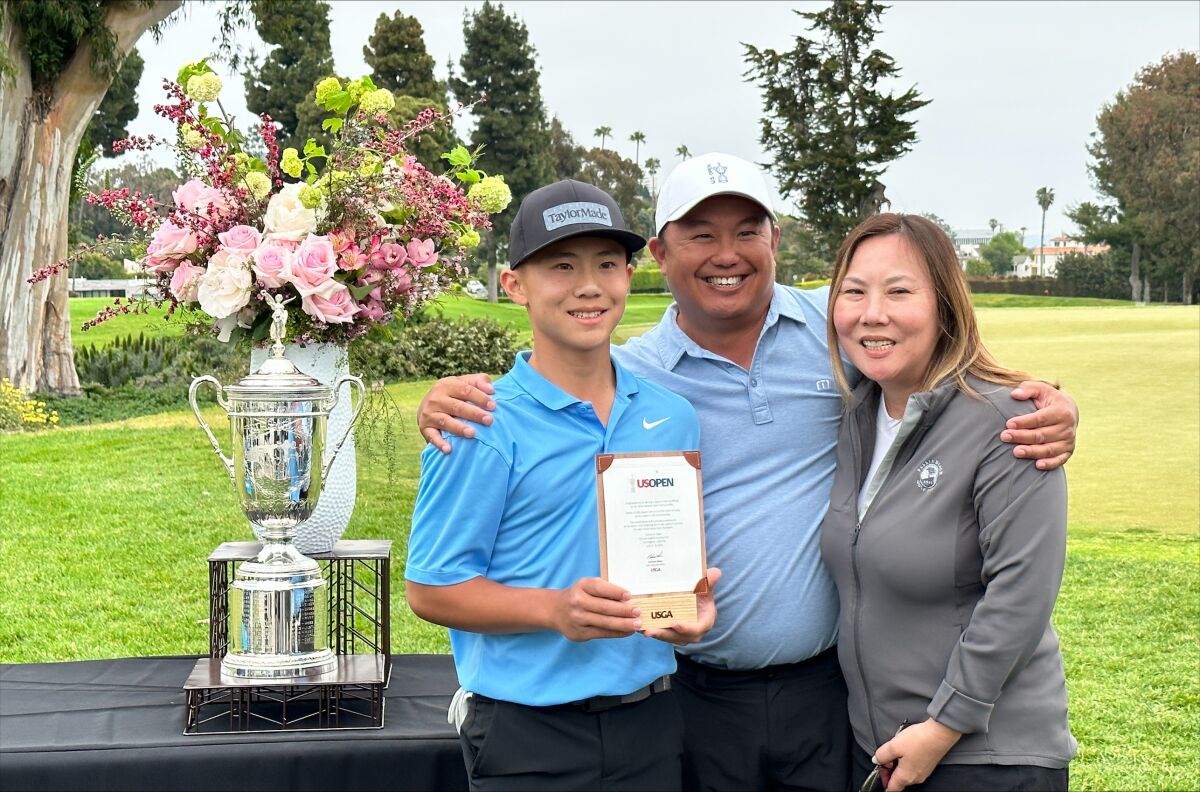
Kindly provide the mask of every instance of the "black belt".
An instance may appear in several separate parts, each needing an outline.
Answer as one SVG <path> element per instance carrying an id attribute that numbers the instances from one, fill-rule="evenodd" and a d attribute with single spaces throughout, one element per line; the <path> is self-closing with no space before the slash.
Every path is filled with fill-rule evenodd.
<path id="1" fill-rule="evenodd" d="M 804 675 L 837 666 L 837 649 L 835 645 L 810 658 L 792 663 L 773 665 L 755 669 L 731 669 L 718 667 L 697 661 L 677 651 L 676 656 L 679 672 L 693 676 L 701 676 L 730 683 L 763 679 L 769 680 L 782 676 Z"/>
<path id="2" fill-rule="evenodd" d="M 671 676 L 664 676 L 656 679 L 648 685 L 624 695 L 596 696 L 570 703 L 566 705 L 590 712 L 599 712 L 642 701 L 654 694 L 669 691 L 671 687 Z"/>

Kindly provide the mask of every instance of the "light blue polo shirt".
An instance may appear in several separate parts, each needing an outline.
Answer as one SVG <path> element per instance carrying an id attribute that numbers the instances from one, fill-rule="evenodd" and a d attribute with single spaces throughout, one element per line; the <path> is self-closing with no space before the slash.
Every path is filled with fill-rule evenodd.
<path id="1" fill-rule="evenodd" d="M 744 670 L 807 659 L 835 644 L 838 607 L 836 587 L 820 559 L 819 528 L 826 510 L 836 462 L 835 452 L 842 405 L 829 361 L 826 334 L 827 288 L 808 291 L 777 285 L 749 370 L 702 348 L 678 327 L 676 305 L 670 306 L 658 326 L 614 349 L 614 357 L 630 370 L 687 398 L 697 410 L 701 426 L 707 555 L 710 566 L 720 567 L 724 576 L 714 591 L 718 617 L 714 629 L 701 641 L 682 650 L 695 659 L 714 666 Z"/>
<path id="2" fill-rule="evenodd" d="M 476 426 L 476 442 L 454 442 L 453 453 L 445 456 L 430 445 L 425 449 L 408 550 L 407 580 L 442 587 L 481 577 L 510 586 L 561 589 L 600 573 L 595 461 L 597 453 L 690 450 L 699 448 L 699 423 L 688 401 L 615 365 L 616 392 L 607 427 L 600 423 L 591 405 L 559 389 L 529 365 L 527 352 L 518 354 L 513 369 L 495 383 L 496 418 L 491 426 Z M 451 629 L 450 638 L 460 684 L 466 689 L 496 699 L 536 706 L 560 704 L 599 695 L 624 695 L 676 670 L 671 645 L 639 635 L 574 643 L 553 630 L 515 634 L 480 634 Z"/>

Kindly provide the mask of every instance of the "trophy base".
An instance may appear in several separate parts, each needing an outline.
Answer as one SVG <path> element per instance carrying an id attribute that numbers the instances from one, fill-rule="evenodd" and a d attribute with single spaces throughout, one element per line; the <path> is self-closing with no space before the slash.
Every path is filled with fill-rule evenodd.
<path id="1" fill-rule="evenodd" d="M 336 672 L 338 668 L 338 658 L 328 649 L 301 655 L 294 654 L 282 655 L 229 653 L 221 662 L 221 678 L 226 679 L 263 679 L 280 680 L 285 679 L 310 680 L 315 677 Z"/>

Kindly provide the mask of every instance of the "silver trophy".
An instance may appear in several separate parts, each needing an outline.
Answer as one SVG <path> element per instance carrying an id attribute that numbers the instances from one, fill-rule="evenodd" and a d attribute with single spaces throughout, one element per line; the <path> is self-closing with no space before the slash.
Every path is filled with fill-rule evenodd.
<path id="1" fill-rule="evenodd" d="M 260 528 L 264 546 L 256 559 L 240 564 L 230 591 L 229 651 L 221 662 L 221 675 L 232 678 L 277 679 L 312 677 L 337 670 L 337 659 L 329 645 L 329 600 L 320 566 L 293 547 L 294 529 L 311 515 L 320 497 L 323 481 L 364 405 L 365 389 L 359 377 L 345 376 L 328 386 L 298 370 L 285 355 L 283 341 L 287 317 L 283 299 L 277 296 L 272 301 L 271 350 L 268 359 L 254 373 L 227 387 L 210 374 L 194 378 L 188 397 L 199 422 L 230 475 L 247 519 Z M 229 416 L 234 457 L 227 457 L 200 412 L 196 398 L 199 387 L 208 383 L 216 387 L 218 402 Z M 345 432 L 327 453 L 327 422 L 343 383 L 358 387 L 359 398 Z"/>

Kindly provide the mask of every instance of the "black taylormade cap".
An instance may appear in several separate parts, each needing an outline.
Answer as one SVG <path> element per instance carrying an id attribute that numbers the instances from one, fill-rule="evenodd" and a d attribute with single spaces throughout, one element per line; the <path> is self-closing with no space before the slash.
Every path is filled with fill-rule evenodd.
<path id="1" fill-rule="evenodd" d="M 578 236 L 591 236 L 611 238 L 622 244 L 630 257 L 646 245 L 646 239 L 626 229 L 621 211 L 610 195 L 595 186 L 574 180 L 563 180 L 535 190 L 524 198 L 512 223 L 509 239 L 509 254 L 510 266 L 515 267 L 545 247 L 560 240 Z"/>

